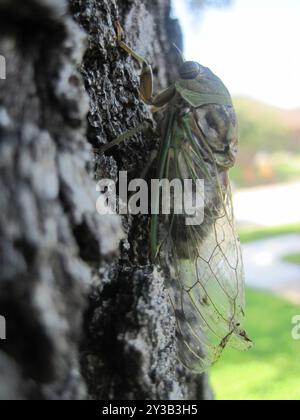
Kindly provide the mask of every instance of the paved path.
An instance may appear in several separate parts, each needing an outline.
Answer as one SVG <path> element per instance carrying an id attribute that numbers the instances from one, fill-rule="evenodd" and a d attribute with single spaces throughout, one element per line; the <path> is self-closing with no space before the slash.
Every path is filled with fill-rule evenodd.
<path id="1" fill-rule="evenodd" d="M 293 234 L 250 243 L 243 246 L 246 275 L 246 281 L 248 286 L 271 291 L 287 298 L 293 302 L 300 304 L 300 266 L 282 261 L 282 257 L 291 254 L 300 252 L 300 235 Z"/>

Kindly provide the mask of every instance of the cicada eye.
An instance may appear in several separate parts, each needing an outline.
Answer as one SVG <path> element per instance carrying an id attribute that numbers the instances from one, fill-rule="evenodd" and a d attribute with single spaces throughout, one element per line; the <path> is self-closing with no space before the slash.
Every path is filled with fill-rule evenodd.
<path id="1" fill-rule="evenodd" d="M 188 80 L 190 79 L 194 79 L 200 74 L 201 70 L 201 66 L 197 62 L 187 61 L 181 66 L 180 71 L 179 73 L 181 78 L 184 79 Z"/>

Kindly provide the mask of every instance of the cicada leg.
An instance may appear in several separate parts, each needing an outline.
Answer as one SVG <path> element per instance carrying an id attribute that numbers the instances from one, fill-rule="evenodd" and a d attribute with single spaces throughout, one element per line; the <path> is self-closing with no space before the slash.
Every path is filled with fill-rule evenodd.
<path id="1" fill-rule="evenodd" d="M 140 78 L 140 96 L 144 102 L 152 106 L 152 113 L 158 112 L 169 103 L 176 93 L 174 85 L 165 90 L 153 97 L 153 75 L 151 67 L 145 58 L 138 54 L 123 41 L 123 31 L 119 22 L 116 22 L 116 32 L 118 45 L 143 66 Z M 151 128 L 151 125 L 148 121 L 129 131 L 121 135 L 107 145 L 94 149 L 95 153 L 103 153 L 127 140 L 139 133 L 144 132 Z"/>
<path id="2" fill-rule="evenodd" d="M 142 65 L 142 71 L 140 77 L 140 88 L 139 90 L 141 98 L 146 104 L 153 106 L 153 111 L 156 112 L 161 108 L 165 106 L 173 98 L 176 93 L 175 86 L 173 85 L 167 89 L 155 96 L 153 94 L 153 72 L 151 66 L 145 58 L 137 53 L 131 48 L 123 41 L 123 31 L 121 25 L 117 20 L 116 25 L 117 41 L 119 46 L 137 61 Z"/>
<path id="3" fill-rule="evenodd" d="M 146 59 L 137 53 L 131 48 L 123 41 L 123 31 L 119 22 L 116 22 L 117 41 L 120 47 L 124 50 L 137 61 L 142 65 L 142 72 L 140 78 L 140 95 L 143 101 L 151 106 L 153 103 L 153 75 L 152 68 Z"/>
<path id="4" fill-rule="evenodd" d="M 140 178 L 145 180 L 152 167 L 155 161 L 157 160 L 158 153 L 156 150 L 151 153 L 149 160 L 144 169 L 142 173 Z"/>
<path id="5" fill-rule="evenodd" d="M 146 132 L 148 130 L 152 128 L 152 124 L 147 121 L 134 128 L 119 136 L 107 145 L 98 148 L 94 148 L 94 152 L 100 154 L 104 153 L 114 147 L 118 145 L 140 133 Z"/>

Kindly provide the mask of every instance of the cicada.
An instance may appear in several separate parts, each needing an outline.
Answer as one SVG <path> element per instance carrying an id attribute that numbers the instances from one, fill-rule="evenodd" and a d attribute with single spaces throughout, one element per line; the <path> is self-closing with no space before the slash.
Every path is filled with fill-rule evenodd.
<path id="1" fill-rule="evenodd" d="M 153 97 L 153 73 L 147 61 L 124 43 L 121 26 L 117 23 L 117 33 L 119 46 L 143 65 L 140 81 L 140 95 L 142 100 L 162 113 L 163 118 L 160 127 L 160 149 L 156 161 L 157 179 L 203 179 L 205 187 L 203 200 L 204 222 L 200 225 L 185 225 L 183 215 L 172 214 L 168 217 L 161 217 L 155 213 L 151 218 L 151 253 L 153 261 L 158 261 L 172 256 L 174 268 L 168 287 L 177 322 L 178 356 L 183 365 L 194 372 L 201 373 L 205 371 L 217 361 L 227 346 L 244 351 L 253 346 L 243 327 L 245 315 L 245 288 L 243 262 L 240 241 L 237 234 L 235 225 L 231 189 L 228 172 L 235 163 L 238 151 L 238 123 L 230 94 L 221 80 L 210 70 L 195 62 L 184 61 L 179 70 L 179 77 L 171 86 L 157 95 Z M 137 130 L 132 130 L 103 148 L 102 152 L 135 134 Z"/>

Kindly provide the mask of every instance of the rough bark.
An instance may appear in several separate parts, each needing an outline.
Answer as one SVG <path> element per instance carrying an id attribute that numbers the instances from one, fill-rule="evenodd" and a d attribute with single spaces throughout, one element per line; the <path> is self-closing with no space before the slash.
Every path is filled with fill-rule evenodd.
<path id="1" fill-rule="evenodd" d="M 171 48 L 174 41 L 180 46 L 181 35 L 178 22 L 170 18 L 170 0 L 83 0 L 0 0 L 0 54 L 6 58 L 7 80 L 0 80 L 0 315 L 6 317 L 8 339 L 0 341 L 0 399 L 207 399 L 211 396 L 206 378 L 188 374 L 176 361 L 175 322 L 165 289 L 163 276 L 148 260 L 148 217 L 100 216 L 95 210 L 97 180 L 108 177 L 117 180 L 118 170 L 127 170 L 131 179 L 139 176 L 158 140 L 150 136 L 142 136 L 110 151 L 106 156 L 93 155 L 92 147 L 107 143 L 125 131 L 152 117 L 147 107 L 138 98 L 138 67 L 116 47 L 114 22 L 120 18 L 130 43 L 153 63 L 157 89 L 165 87 L 176 73 L 176 52 Z"/>

